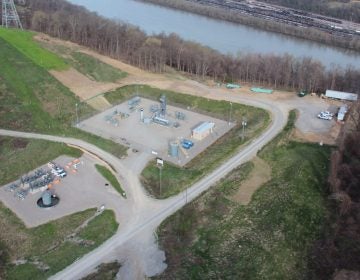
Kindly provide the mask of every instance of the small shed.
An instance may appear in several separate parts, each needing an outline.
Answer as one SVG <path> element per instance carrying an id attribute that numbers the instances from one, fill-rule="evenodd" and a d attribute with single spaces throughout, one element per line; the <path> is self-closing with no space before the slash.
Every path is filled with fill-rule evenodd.
<path id="1" fill-rule="evenodd" d="M 355 101 L 358 99 L 358 95 L 353 93 L 342 92 L 338 91 L 330 90 L 326 90 L 326 92 L 325 96 L 329 98 L 340 99 L 340 100 Z"/>
<path id="2" fill-rule="evenodd" d="M 211 122 L 203 122 L 192 130 L 192 138 L 196 139 L 197 140 L 202 140 L 207 137 L 207 136 L 213 132 L 213 129 L 215 125 L 215 123 Z"/>

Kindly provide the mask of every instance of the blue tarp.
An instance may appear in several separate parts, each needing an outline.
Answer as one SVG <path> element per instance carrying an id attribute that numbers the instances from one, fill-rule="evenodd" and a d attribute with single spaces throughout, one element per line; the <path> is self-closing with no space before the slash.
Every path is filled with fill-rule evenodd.
<path id="1" fill-rule="evenodd" d="M 274 91 L 270 89 L 260 88 L 255 87 L 251 88 L 252 93 L 253 92 L 260 93 L 272 94 L 273 92 Z"/>

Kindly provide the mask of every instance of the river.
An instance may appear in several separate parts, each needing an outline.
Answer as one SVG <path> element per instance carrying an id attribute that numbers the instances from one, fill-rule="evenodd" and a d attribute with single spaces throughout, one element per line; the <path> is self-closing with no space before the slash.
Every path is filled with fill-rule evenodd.
<path id="1" fill-rule="evenodd" d="M 320 61 L 328 67 L 334 64 L 344 67 L 350 65 L 356 68 L 360 68 L 360 53 L 296 38 L 276 33 L 261 30 L 247 26 L 228 22 L 160 6 L 131 0 L 103 0 L 99 1 L 91 0 L 68 0 L 69 2 L 84 6 L 91 11 L 94 11 L 103 16 L 128 23 L 139 27 L 149 35 L 164 32 L 167 34 L 174 32 L 184 39 L 194 41 L 210 47 L 224 53 L 236 54 L 243 53 L 282 54 L 287 53 L 297 57 L 311 57 Z"/>

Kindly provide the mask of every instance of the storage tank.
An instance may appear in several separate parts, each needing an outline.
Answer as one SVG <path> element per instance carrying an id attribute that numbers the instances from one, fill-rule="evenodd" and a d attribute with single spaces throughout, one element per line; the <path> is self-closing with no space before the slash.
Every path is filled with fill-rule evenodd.
<path id="1" fill-rule="evenodd" d="M 169 148 L 169 155 L 172 157 L 177 158 L 179 155 L 179 143 L 176 141 L 172 141 L 171 143 L 170 141 Z"/>
<path id="2" fill-rule="evenodd" d="M 145 117 L 143 121 L 145 125 L 146 124 L 151 124 L 153 120 L 152 118 Z"/>
<path id="3" fill-rule="evenodd" d="M 49 191 L 45 191 L 42 196 L 42 201 L 44 206 L 48 206 L 52 204 L 51 193 Z"/>

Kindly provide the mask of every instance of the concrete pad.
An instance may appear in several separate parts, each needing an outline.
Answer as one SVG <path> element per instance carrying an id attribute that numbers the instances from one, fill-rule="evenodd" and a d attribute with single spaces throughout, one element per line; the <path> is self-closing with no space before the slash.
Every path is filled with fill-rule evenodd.
<path id="1" fill-rule="evenodd" d="M 158 102 L 141 98 L 141 102 L 134 110 L 130 111 L 127 101 L 111 108 L 88 119 L 83 121 L 79 124 L 79 128 L 92 133 L 149 154 L 155 151 L 159 157 L 178 165 L 183 166 L 212 144 L 219 138 L 230 130 L 235 125 L 222 120 L 187 110 L 168 105 L 166 119 L 172 122 L 178 122 L 181 127 L 164 126 L 154 123 L 146 124 L 141 121 L 140 113 L 140 109 L 144 109 L 144 118 L 151 117 L 154 115 L 150 111 L 151 105 L 158 105 Z M 212 134 L 201 140 L 196 140 L 191 138 L 191 130 L 201 123 L 207 121 L 215 123 L 215 127 Z M 194 145 L 190 150 L 180 149 L 179 153 L 179 157 L 173 158 L 168 155 L 169 146 L 169 142 L 175 140 L 181 141 L 181 139 L 188 139 L 194 141 Z M 106 117 L 113 115 L 115 110 L 128 115 L 127 119 L 119 116 L 113 117 L 119 122 L 116 124 L 106 121 Z M 186 116 L 186 120 L 177 120 L 175 116 L 175 112 L 183 112 Z"/>
<path id="2" fill-rule="evenodd" d="M 73 168 L 69 169 L 65 169 L 68 173 L 67 177 L 61 179 L 60 184 L 53 184 L 52 190 L 60 199 L 59 204 L 52 208 L 44 209 L 37 206 L 37 200 L 42 196 L 42 191 L 34 194 L 29 193 L 23 201 L 14 196 L 14 192 L 6 191 L 6 186 L 0 187 L 0 200 L 20 218 L 24 222 L 27 227 L 34 227 L 62 217 L 68 215 L 91 208 L 97 208 L 105 203 L 106 208 L 110 208 L 115 211 L 117 217 L 121 211 L 122 203 L 123 199 L 117 191 L 110 186 L 105 186 L 106 180 L 99 174 L 95 168 L 96 160 L 88 155 L 84 155 L 80 158 L 80 162 L 76 173 L 72 172 Z M 64 168 L 70 162 L 75 159 L 66 156 L 62 156 L 54 160 L 54 162 Z M 46 166 L 42 166 L 43 169 L 50 169 Z"/>

